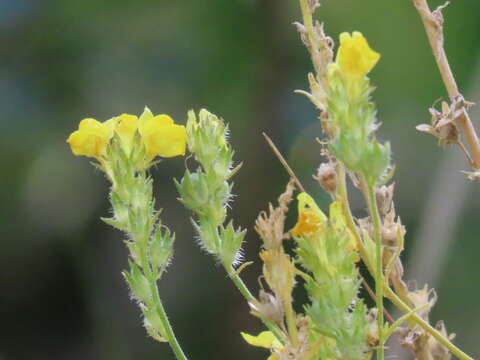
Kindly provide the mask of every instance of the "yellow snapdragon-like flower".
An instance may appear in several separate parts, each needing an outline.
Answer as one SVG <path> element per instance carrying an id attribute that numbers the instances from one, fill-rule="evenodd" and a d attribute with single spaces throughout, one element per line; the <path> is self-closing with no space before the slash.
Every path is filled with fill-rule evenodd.
<path id="1" fill-rule="evenodd" d="M 297 196 L 298 204 L 298 218 L 297 222 L 294 227 L 290 232 L 294 236 L 298 237 L 305 236 L 315 233 L 321 230 L 326 226 L 327 218 L 315 202 L 311 196 L 304 192 L 302 192 Z"/>
<path id="2" fill-rule="evenodd" d="M 113 135 L 112 129 L 104 123 L 102 123 L 92 118 L 88 118 L 81 121 L 77 130 L 71 134 L 67 140 L 73 153 L 78 156 L 85 156 L 100 159 L 105 153 L 108 143 Z"/>
<path id="3" fill-rule="evenodd" d="M 345 32 L 340 35 L 340 44 L 336 58 L 336 63 L 339 67 L 341 72 L 349 78 L 355 80 L 363 77 L 371 71 L 378 61 L 381 55 L 371 49 L 365 37 L 359 32 L 353 32 L 352 34 Z"/>
<path id="4" fill-rule="evenodd" d="M 186 150 L 187 134 L 184 126 L 174 124 L 173 118 L 165 114 L 154 116 L 151 112 L 147 111 L 140 117 L 139 124 L 139 131 L 147 152 L 147 156 L 151 159 L 157 156 L 166 157 L 172 157 L 182 155 L 184 155 Z"/>
<path id="5" fill-rule="evenodd" d="M 146 153 L 147 161 L 153 160 L 156 156 L 167 157 L 172 157 L 185 154 L 187 138 L 185 127 L 174 123 L 173 119 L 167 115 L 160 115 L 154 116 L 147 107 L 139 119 L 136 115 L 124 114 L 118 116 L 104 122 L 100 122 L 90 118 L 82 120 L 79 125 L 79 129 L 71 134 L 67 140 L 74 154 L 80 156 L 85 156 L 97 158 L 99 162 L 106 153 L 107 146 L 115 133 L 119 136 L 122 148 L 128 156 L 131 153 L 134 146 L 137 133 L 139 133 L 141 141 L 145 147 Z"/>

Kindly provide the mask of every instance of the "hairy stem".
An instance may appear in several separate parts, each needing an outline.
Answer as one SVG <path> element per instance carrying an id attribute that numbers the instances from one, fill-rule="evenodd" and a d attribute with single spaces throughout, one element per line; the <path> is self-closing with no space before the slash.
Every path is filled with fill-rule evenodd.
<path id="1" fill-rule="evenodd" d="M 149 285 L 151 293 L 153 296 L 153 304 L 154 308 L 157 313 L 162 324 L 162 326 L 165 331 L 165 337 L 169 344 L 177 359 L 178 360 L 188 360 L 181 347 L 175 335 L 172 327 L 169 321 L 164 307 L 159 295 L 159 292 L 157 284 L 157 279 L 148 261 L 147 254 L 143 251 L 141 258 L 142 267 Z"/>
<path id="2" fill-rule="evenodd" d="M 160 298 L 158 294 L 158 288 L 155 280 L 149 278 L 151 288 L 154 295 L 154 299 L 153 299 L 155 307 L 166 333 L 167 339 L 171 348 L 175 355 L 178 360 L 188 360 L 182 349 L 174 333 L 171 325 L 168 319 L 167 315 Z"/>

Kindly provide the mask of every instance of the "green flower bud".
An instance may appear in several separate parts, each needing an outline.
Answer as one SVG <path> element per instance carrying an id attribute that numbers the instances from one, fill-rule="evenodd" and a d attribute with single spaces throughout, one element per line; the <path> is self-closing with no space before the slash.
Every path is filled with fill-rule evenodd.
<path id="1" fill-rule="evenodd" d="M 246 230 L 239 229 L 235 230 L 231 220 L 226 227 L 220 227 L 220 236 L 222 240 L 222 246 L 220 252 L 220 257 L 223 263 L 229 266 L 236 263 L 239 259 L 240 254 L 239 253 L 244 238 L 246 234 Z"/>
<path id="2" fill-rule="evenodd" d="M 144 316 L 144 326 L 146 329 L 148 334 L 158 341 L 163 342 L 167 342 L 166 338 L 166 331 L 164 326 L 159 316 L 157 311 L 148 306 L 141 304 L 140 307 Z"/>
<path id="3" fill-rule="evenodd" d="M 158 225 L 149 244 L 149 250 L 150 262 L 153 268 L 157 271 L 158 275 L 161 275 L 162 270 L 167 266 L 173 252 L 173 244 L 175 240 L 175 235 L 171 233 L 168 228 L 163 229 Z"/>
<path id="4" fill-rule="evenodd" d="M 131 289 L 134 296 L 137 300 L 145 303 L 151 300 L 152 296 L 149 283 L 138 266 L 133 262 L 129 260 L 130 272 L 124 270 L 123 274 Z"/>

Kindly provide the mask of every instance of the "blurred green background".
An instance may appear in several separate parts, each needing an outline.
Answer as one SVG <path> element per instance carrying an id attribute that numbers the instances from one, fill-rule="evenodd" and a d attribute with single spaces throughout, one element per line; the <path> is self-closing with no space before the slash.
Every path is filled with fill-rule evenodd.
<path id="1" fill-rule="evenodd" d="M 288 178 L 260 135 L 265 130 L 275 141 L 306 186 L 325 207 L 328 200 L 311 178 L 321 159 L 315 138 L 321 135 L 316 112 L 306 98 L 292 93 L 294 89 L 305 89 L 311 65 L 292 23 L 301 17 L 295 0 L 128 1 L 124 0 L 0 0 L 0 236 L 0 360 L 83 359 L 174 359 L 167 345 L 160 345 L 145 336 L 137 308 L 130 300 L 120 272 L 127 265 L 121 234 L 98 219 L 108 214 L 108 183 L 86 158 L 75 158 L 64 141 L 84 116 L 103 120 L 124 112 L 140 114 L 146 104 L 156 113 L 167 113 L 183 124 L 188 109 L 205 107 L 223 117 L 229 123 L 237 160 L 245 163 L 236 180 L 233 214 L 236 223 L 248 228 L 245 258 L 256 262 L 242 273 L 249 286 L 257 292 L 259 240 L 251 227 L 257 214 L 278 196 Z M 318 14 L 335 40 L 342 31 L 361 30 L 383 57 L 371 76 L 377 87 L 375 98 L 383 125 L 379 133 L 382 140 L 391 139 L 396 170 L 396 206 L 407 228 L 407 249 L 408 277 L 435 285 L 440 298 L 433 314 L 434 321 L 444 319 L 449 330 L 458 334 L 456 342 L 475 358 L 480 356 L 479 260 L 479 184 L 469 184 L 460 171 L 468 168 L 457 149 L 438 149 L 433 138 L 415 131 L 415 125 L 429 121 L 428 107 L 445 94 L 419 18 L 409 0 L 393 1 L 325 0 Z M 177 158 L 162 163 L 154 172 L 159 206 L 164 207 L 164 221 L 177 232 L 174 261 L 158 287 L 180 341 L 192 359 L 265 359 L 266 352 L 247 346 L 239 336 L 240 331 L 258 332 L 262 326 L 248 314 L 248 307 L 220 267 L 195 244 L 188 213 L 178 204 L 172 178 L 182 176 L 184 160 Z M 446 47 L 460 87 L 469 100 L 480 102 L 480 2 L 476 0 L 453 1 L 446 11 Z M 353 196 L 355 214 L 363 217 L 366 209 L 358 196 Z"/>

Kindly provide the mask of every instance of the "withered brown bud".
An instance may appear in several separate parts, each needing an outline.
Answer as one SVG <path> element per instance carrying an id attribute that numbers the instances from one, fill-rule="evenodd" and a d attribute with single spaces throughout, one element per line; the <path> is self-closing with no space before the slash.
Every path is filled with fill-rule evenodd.
<path id="1" fill-rule="evenodd" d="M 316 179 L 324 190 L 329 193 L 334 193 L 337 188 L 337 175 L 335 165 L 332 161 L 327 163 L 322 163 L 318 169 L 316 175 L 314 175 L 314 179 Z"/>
<path id="2" fill-rule="evenodd" d="M 287 185 L 285 192 L 281 194 L 278 200 L 279 206 L 274 208 L 270 203 L 269 206 L 269 212 L 262 211 L 257 218 L 255 225 L 255 229 L 262 239 L 264 244 L 263 247 L 268 250 L 271 249 L 277 249 L 282 246 L 282 242 L 286 237 L 284 230 L 284 223 L 289 204 L 293 201 L 293 193 L 295 189 L 293 178 Z"/>
<path id="3" fill-rule="evenodd" d="M 433 107 L 429 109 L 431 116 L 431 125 L 425 124 L 418 125 L 416 128 L 420 131 L 430 133 L 438 139 L 440 145 L 458 144 L 460 141 L 460 134 L 456 123 L 466 109 L 467 109 L 474 104 L 467 101 L 460 96 L 455 99 L 450 105 L 444 101 L 441 104 L 441 112 Z"/>
<path id="4" fill-rule="evenodd" d="M 437 300 L 437 296 L 434 289 L 429 289 L 427 284 L 421 289 L 416 289 L 409 291 L 408 296 L 413 306 L 413 308 L 417 308 L 424 307 L 423 309 L 416 313 L 425 320 L 428 321 L 428 317 L 432 307 L 433 307 Z"/>
<path id="5" fill-rule="evenodd" d="M 383 226 L 382 229 L 382 241 L 383 245 L 390 247 L 396 247 L 397 239 L 397 229 L 396 224 L 392 224 L 394 225 L 390 227 Z"/>
<path id="6" fill-rule="evenodd" d="M 381 214 L 383 216 L 390 212 L 393 202 L 394 184 L 392 184 L 388 186 L 384 185 L 379 187 L 376 191 L 376 198 L 378 207 Z"/>
<path id="7" fill-rule="evenodd" d="M 277 324 L 282 324 L 284 316 L 284 312 L 283 307 L 281 301 L 274 296 L 274 295 L 263 290 L 260 290 L 259 295 L 259 300 L 255 300 L 249 303 L 251 310 L 252 314 L 261 318 L 267 319 Z"/>

